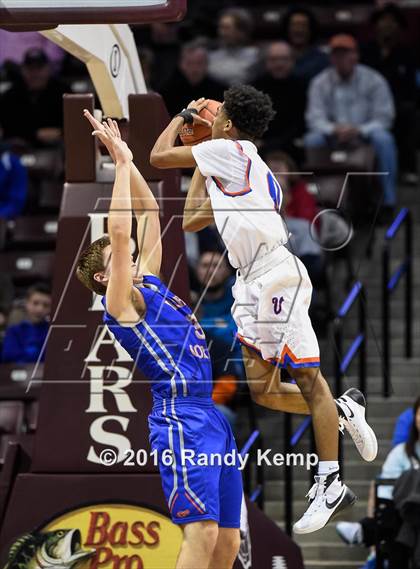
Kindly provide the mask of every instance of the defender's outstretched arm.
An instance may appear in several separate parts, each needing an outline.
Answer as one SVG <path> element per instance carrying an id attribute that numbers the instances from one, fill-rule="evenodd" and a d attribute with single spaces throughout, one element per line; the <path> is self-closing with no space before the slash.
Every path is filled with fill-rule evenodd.
<path id="1" fill-rule="evenodd" d="M 108 231 L 111 243 L 111 252 L 109 262 L 111 268 L 106 297 L 107 309 L 110 314 L 119 321 L 137 321 L 140 312 L 145 310 L 144 300 L 140 292 L 137 290 L 133 299 L 133 273 L 132 268 L 133 264 L 130 249 L 130 241 L 132 229 L 132 217 L 130 183 L 132 154 L 125 142 L 121 140 L 109 124 L 104 122 L 100 129 L 95 129 L 92 134 L 98 137 L 106 146 L 110 148 L 116 165 L 115 172 L 115 178 L 108 218 Z M 90 120 L 89 113 L 85 110 L 85 116 Z"/>
<path id="2" fill-rule="evenodd" d="M 139 256 L 138 260 L 139 270 L 142 274 L 149 273 L 159 275 L 160 271 L 162 256 L 161 231 L 159 215 L 159 206 L 149 186 L 133 162 L 131 160 L 130 167 L 130 179 L 131 207 L 135 214 L 137 222 L 137 237 Z M 92 125 L 94 129 L 100 131 L 104 129 L 104 124 L 107 124 L 117 139 L 121 139 L 121 135 L 116 121 L 109 119 L 103 124 L 98 121 L 89 111 L 85 111 L 85 115 Z M 105 139 L 101 139 L 114 162 L 116 161 L 111 143 Z"/>

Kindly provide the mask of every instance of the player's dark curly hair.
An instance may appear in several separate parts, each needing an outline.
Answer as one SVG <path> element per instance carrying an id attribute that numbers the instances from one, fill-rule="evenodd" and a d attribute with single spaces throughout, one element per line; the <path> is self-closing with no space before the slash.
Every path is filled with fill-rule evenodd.
<path id="1" fill-rule="evenodd" d="M 224 112 L 236 128 L 241 138 L 245 138 L 256 139 L 261 137 L 267 129 L 269 123 L 273 118 L 275 114 L 270 97 L 266 94 L 249 85 L 238 85 L 230 88 L 224 92 Z"/>

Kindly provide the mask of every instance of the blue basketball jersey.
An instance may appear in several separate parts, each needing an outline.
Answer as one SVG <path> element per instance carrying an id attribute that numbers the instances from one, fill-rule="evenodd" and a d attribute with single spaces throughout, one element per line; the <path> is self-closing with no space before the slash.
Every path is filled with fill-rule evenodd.
<path id="1" fill-rule="evenodd" d="M 204 333 L 192 311 L 182 300 L 171 292 L 157 276 L 145 275 L 141 285 L 135 285 L 143 296 L 146 306 L 146 312 L 142 320 L 133 325 L 122 325 L 106 311 L 106 296 L 101 299 L 105 309 L 104 321 L 117 340 L 131 356 L 140 370 L 151 381 L 154 400 L 181 396 L 212 397 L 212 371 L 210 358 Z"/>

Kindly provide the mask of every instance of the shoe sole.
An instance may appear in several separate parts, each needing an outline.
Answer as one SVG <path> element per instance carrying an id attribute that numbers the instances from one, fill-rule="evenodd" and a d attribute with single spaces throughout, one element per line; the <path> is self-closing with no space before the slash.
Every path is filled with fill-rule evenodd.
<path id="1" fill-rule="evenodd" d="M 346 491 L 342 499 L 336 507 L 332 512 L 329 518 L 321 525 L 315 527 L 303 529 L 297 529 L 293 528 L 293 533 L 300 535 L 314 532 L 319 530 L 323 528 L 341 512 L 347 508 L 353 506 L 358 499 L 356 495 L 347 487 Z"/>

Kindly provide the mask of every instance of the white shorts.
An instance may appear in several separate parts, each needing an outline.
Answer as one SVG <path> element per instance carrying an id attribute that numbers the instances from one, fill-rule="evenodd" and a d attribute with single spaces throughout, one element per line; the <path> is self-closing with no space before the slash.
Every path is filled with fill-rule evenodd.
<path id="1" fill-rule="evenodd" d="M 278 246 L 269 253 L 244 269 L 239 269 L 236 282 L 232 290 L 235 301 L 231 311 L 238 329 L 238 339 L 246 346 L 256 350 L 262 358 L 282 367 L 289 365 L 293 367 L 318 367 L 320 363 L 318 342 L 308 313 L 312 292 L 312 285 L 306 269 L 302 262 L 283 246 Z"/>

